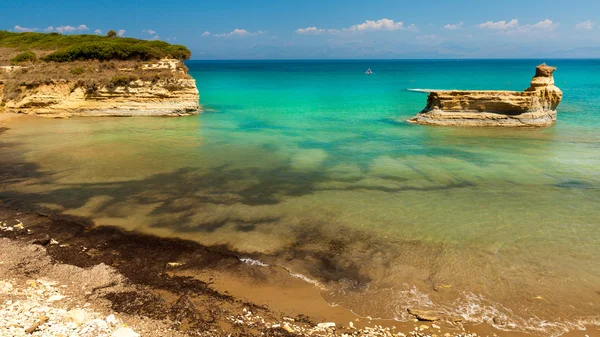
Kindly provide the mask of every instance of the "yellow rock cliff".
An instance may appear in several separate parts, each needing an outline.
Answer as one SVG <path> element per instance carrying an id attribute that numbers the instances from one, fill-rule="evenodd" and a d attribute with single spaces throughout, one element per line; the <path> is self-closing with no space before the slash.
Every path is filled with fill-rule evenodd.
<path id="1" fill-rule="evenodd" d="M 556 121 L 556 109 L 562 98 L 562 91 L 554 85 L 553 73 L 556 68 L 541 64 L 536 69 L 536 73 L 532 80 L 529 88 L 522 92 L 510 91 L 495 91 L 479 90 L 475 91 L 463 90 L 436 90 L 429 93 L 426 107 L 420 113 L 408 120 L 409 123 L 429 125 L 456 126 L 497 126 L 520 127 L 543 127 L 551 125 Z"/>

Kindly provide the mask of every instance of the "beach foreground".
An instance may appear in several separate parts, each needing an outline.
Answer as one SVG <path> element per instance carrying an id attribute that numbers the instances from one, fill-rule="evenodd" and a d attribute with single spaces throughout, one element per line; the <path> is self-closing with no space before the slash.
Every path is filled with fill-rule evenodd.
<path id="1" fill-rule="evenodd" d="M 13 336 L 59 336 L 77 332 L 80 336 L 135 336 L 135 332 L 143 336 L 422 336 L 528 336 L 520 333 L 501 331 L 485 325 L 471 326 L 456 322 L 425 321 L 401 322 L 358 316 L 340 307 L 332 307 L 320 298 L 316 289 L 275 269 L 260 273 L 228 252 L 208 249 L 195 243 L 181 240 L 160 238 L 81 223 L 82 219 L 57 219 L 40 213 L 16 209 L 3 202 L 0 206 L 0 301 L 0 312 L 4 313 L 0 333 Z M 585 331 L 572 332 L 564 336 L 600 336 L 600 330 L 591 328 Z"/>

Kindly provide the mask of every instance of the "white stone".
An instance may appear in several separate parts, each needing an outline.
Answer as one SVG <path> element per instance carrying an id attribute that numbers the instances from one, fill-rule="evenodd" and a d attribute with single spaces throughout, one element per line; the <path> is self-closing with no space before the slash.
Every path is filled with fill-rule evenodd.
<path id="1" fill-rule="evenodd" d="M 46 301 L 51 303 L 54 302 L 59 301 L 65 298 L 65 296 L 57 294 L 58 295 L 53 295 L 49 297 Z"/>
<path id="2" fill-rule="evenodd" d="M 140 335 L 131 329 L 127 327 L 123 327 L 114 331 L 111 335 L 111 337 L 139 337 Z"/>
<path id="3" fill-rule="evenodd" d="M 336 323 L 332 322 L 326 322 L 322 323 L 319 323 L 317 326 L 321 328 L 334 328 L 336 327 Z"/>
<path id="4" fill-rule="evenodd" d="M 67 317 L 72 321 L 78 325 L 84 324 L 89 318 L 89 314 L 85 311 L 80 309 L 75 309 L 73 310 L 72 310 L 67 313 Z"/>
<path id="5" fill-rule="evenodd" d="M 118 321 L 117 320 L 115 316 L 113 315 L 115 314 L 110 314 L 110 315 L 106 317 L 105 321 L 109 324 L 117 324 Z"/>

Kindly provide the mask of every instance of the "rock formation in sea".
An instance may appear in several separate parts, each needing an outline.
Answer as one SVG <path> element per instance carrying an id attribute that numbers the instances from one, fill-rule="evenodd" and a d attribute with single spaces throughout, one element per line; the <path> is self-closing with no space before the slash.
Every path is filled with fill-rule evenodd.
<path id="1" fill-rule="evenodd" d="M 52 117 L 91 116 L 178 116 L 196 114 L 200 111 L 198 91 L 194 80 L 187 74 L 182 61 L 173 59 L 163 59 L 158 61 L 145 63 L 137 69 L 122 68 L 114 70 L 113 78 L 107 81 L 98 81 L 60 78 L 24 81 L 5 89 L 5 85 L 0 77 L 0 112 L 29 114 Z M 142 72 L 146 74 L 145 78 L 132 75 Z M 14 71 L 7 76 L 15 77 L 19 75 Z M 161 76 L 152 76 L 159 73 Z"/>
<path id="2" fill-rule="evenodd" d="M 536 73 L 532 80 L 529 88 L 522 92 L 512 91 L 464 90 L 436 90 L 430 91 L 425 108 L 418 114 L 406 122 L 417 124 L 449 126 L 496 126 L 519 127 L 543 127 L 552 125 L 556 120 L 557 113 L 556 109 L 562 98 L 562 91 L 554 85 L 553 73 L 557 68 L 542 64 L 536 67 Z"/>

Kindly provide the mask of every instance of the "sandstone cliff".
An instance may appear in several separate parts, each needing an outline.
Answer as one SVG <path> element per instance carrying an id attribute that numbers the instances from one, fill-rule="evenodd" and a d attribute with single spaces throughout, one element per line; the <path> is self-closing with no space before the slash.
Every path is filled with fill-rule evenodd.
<path id="1" fill-rule="evenodd" d="M 543 127 L 553 124 L 556 120 L 556 109 L 562 98 L 562 91 L 554 85 L 553 73 L 556 68 L 542 64 L 536 68 L 536 73 L 532 80 L 529 88 L 522 92 L 508 91 L 494 91 L 442 90 L 429 92 L 426 108 L 414 117 L 408 120 L 409 123 L 432 125 L 477 126 Z"/>
<path id="2" fill-rule="evenodd" d="M 27 80 L 29 75 L 26 68 L 18 71 L 8 71 L 0 69 L 0 112 L 31 114 L 50 117 L 91 116 L 178 116 L 196 114 L 200 112 L 198 91 L 194 80 L 186 72 L 182 62 L 178 60 L 164 59 L 156 62 L 132 65 L 139 69 L 127 68 L 114 69 L 109 72 L 111 77 L 98 80 L 106 71 L 99 70 L 99 66 L 93 64 L 87 68 L 78 64 L 61 73 L 69 72 L 70 76 L 51 76 Z M 73 76 L 73 69 L 89 69 L 92 74 L 83 79 L 84 75 Z"/>

